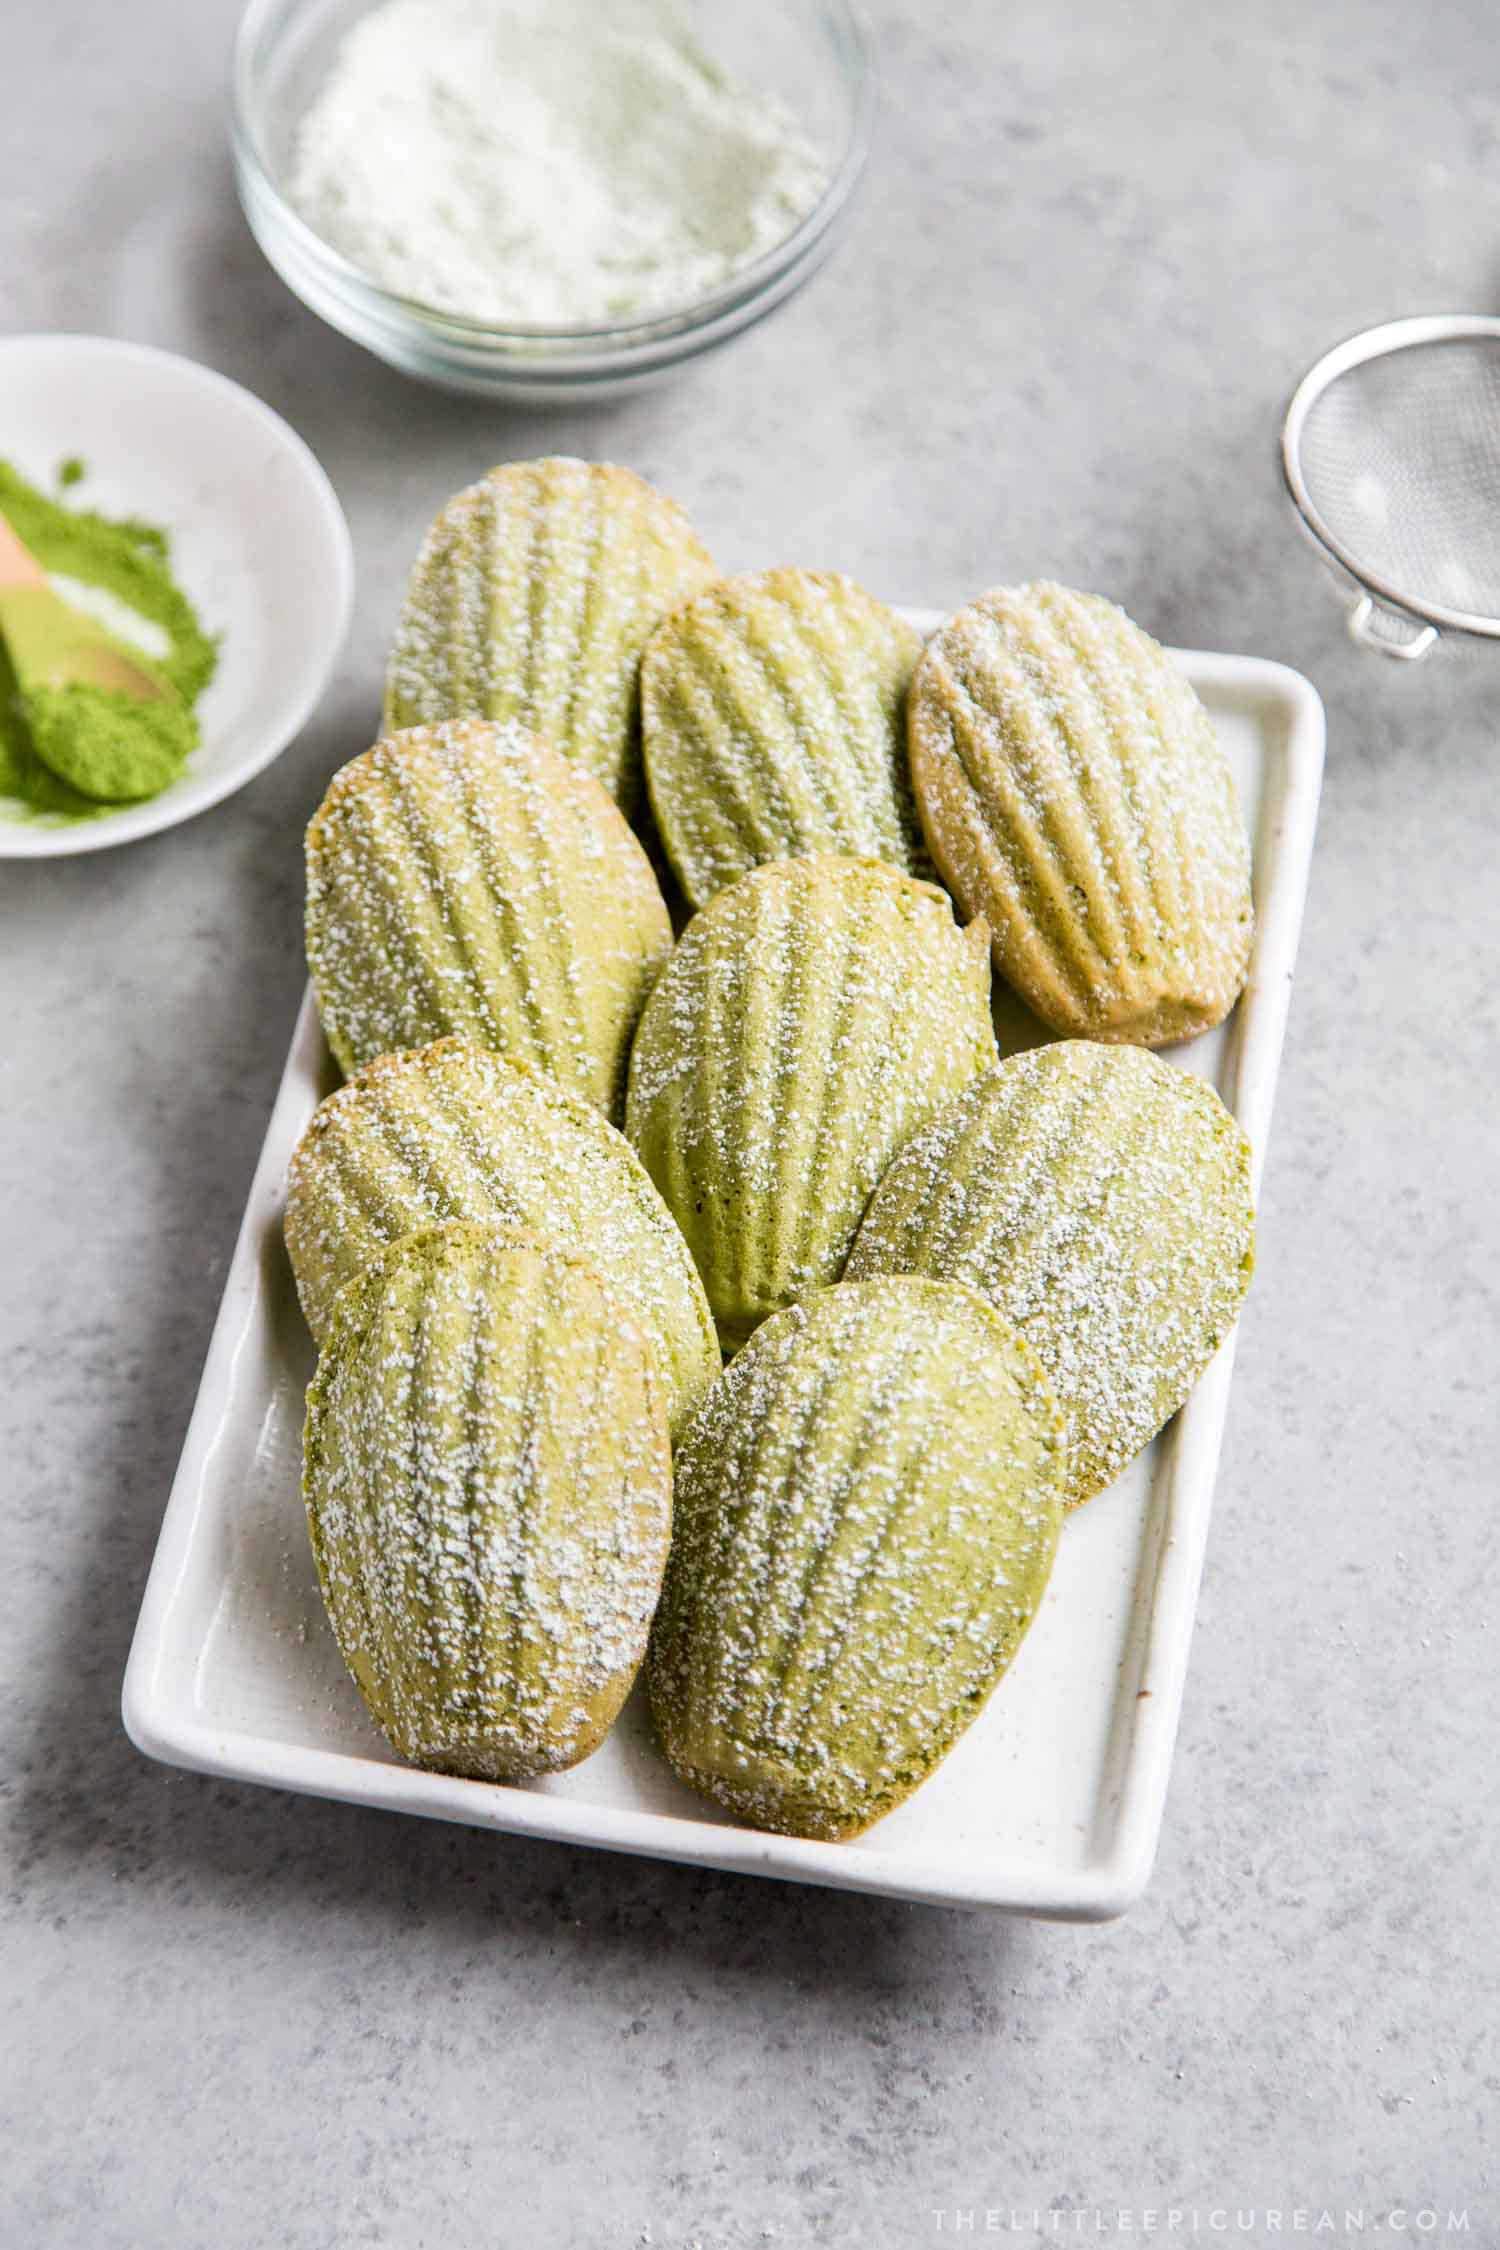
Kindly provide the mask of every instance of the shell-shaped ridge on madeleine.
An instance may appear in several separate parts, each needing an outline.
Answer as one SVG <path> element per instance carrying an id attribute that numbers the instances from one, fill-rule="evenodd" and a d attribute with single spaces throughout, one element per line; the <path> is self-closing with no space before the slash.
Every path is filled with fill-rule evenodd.
<path id="1" fill-rule="evenodd" d="M 650 1342 L 592 1268 L 524 1232 L 489 1223 L 451 1222 L 394 1242 L 342 1290 L 308 1400 L 304 1487 L 313 1552 L 338 1646 L 370 1712 L 399 1754 L 421 1766 L 498 1782 L 561 1769 L 591 1753 L 614 1720 L 642 1660 L 671 1532 L 671 1471 L 663 1395 Z"/>
<path id="2" fill-rule="evenodd" d="M 997 971 L 1047 1024 L 1064 1034 L 1156 1046 L 1189 1038 L 1221 1021 L 1245 984 L 1253 936 L 1250 849 L 1231 770 L 1208 714 L 1182 670 L 1123 611 L 1100 597 L 1041 582 L 989 592 L 959 611 L 930 639 L 914 675 L 907 706 L 912 779 L 932 858 L 963 909 L 991 923 Z"/>
<path id="3" fill-rule="evenodd" d="M 627 1131 L 688 1241 L 726 1346 L 736 1347 L 767 1314 L 838 1277 L 869 1196 L 899 1146 L 968 1081 L 994 1064 L 996 1049 L 989 1007 L 988 936 L 982 924 L 959 930 L 945 894 L 877 862 L 828 855 L 769 863 L 720 893 L 689 924 L 652 991 L 634 1044 L 627 1104 Z"/>
<path id="4" fill-rule="evenodd" d="M 1254 1230 L 1250 1145 L 1208 1082 L 1140 1049 L 1069 1040 L 1017 1054 L 965 1089 L 899 1152 L 872 1198 L 847 1265 L 849 1279 L 902 1271 L 966 1282 L 979 1290 L 1022 1331 L 1048 1374 L 1063 1412 L 1069 1455 L 1067 1505 L 1076 1505 L 1107 1485 L 1177 1410 L 1234 1323 L 1252 1272 Z"/>
<path id="5" fill-rule="evenodd" d="M 720 580 L 675 608 L 653 634 L 642 663 L 643 750 L 652 807 L 666 850 L 690 903 L 697 907 L 756 865 L 786 857 L 836 853 L 878 858 L 912 874 L 928 866 L 909 784 L 904 698 L 922 643 L 916 630 L 845 575 L 783 567 Z"/>
<path id="6" fill-rule="evenodd" d="M 618 1113 L 635 1022 L 671 939 L 670 918 L 648 858 L 609 796 L 596 781 L 518 725 L 471 721 L 405 730 L 384 739 L 336 773 L 306 835 L 306 936 L 310 969 L 328 1044 L 346 1073 L 384 1054 L 453 1035 L 542 1069 L 608 1113 Z"/>
<path id="7" fill-rule="evenodd" d="M 639 793 L 639 663 L 647 639 L 664 612 L 714 577 L 714 565 L 678 505 L 627 468 L 554 457 L 501 465 L 448 501 L 427 532 L 410 578 L 386 675 L 385 722 L 388 729 L 474 717 L 519 720 L 540 732 L 630 811 Z"/>
<path id="8" fill-rule="evenodd" d="M 983 1707 L 1026 1633 L 1047 1584 L 1058 1536 L 1063 1457 L 1059 1414 L 1038 1361 L 1015 1329 L 968 1287 L 902 1276 L 839 1284 L 781 1312 L 763 1324 L 710 1393 L 677 1455 L 674 1537 L 647 1670 L 654 1724 L 678 1774 L 743 1818 L 767 1829 L 830 1840 L 853 1835 L 890 1810 L 922 1782 Z"/>
<path id="9" fill-rule="evenodd" d="M 685 1240 L 628 1141 L 593 1107 L 541 1071 L 451 1038 L 375 1061 L 321 1102 L 293 1154 L 288 1174 L 284 1231 L 302 1302 L 315 1337 L 326 1337 L 338 1291 L 395 1239 L 440 1221 L 496 1219 L 531 1231 L 591 1264 L 657 1346 L 674 1429 L 691 1413 L 720 1369 L 713 1319 Z"/>

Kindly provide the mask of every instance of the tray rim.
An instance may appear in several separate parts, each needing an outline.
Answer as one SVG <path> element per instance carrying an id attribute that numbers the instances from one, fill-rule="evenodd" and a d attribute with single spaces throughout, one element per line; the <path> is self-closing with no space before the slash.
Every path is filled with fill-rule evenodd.
<path id="1" fill-rule="evenodd" d="M 774 1836 L 748 1828 L 447 1777 L 338 1750 L 288 1746 L 259 1735 L 204 1725 L 161 1689 L 158 1672 L 171 1611 L 206 1506 L 206 1477 L 237 1360 L 255 1323 L 260 1293 L 260 1243 L 267 1205 L 281 1190 L 280 1130 L 323 1053 L 311 987 L 306 988 L 238 1231 L 221 1301 L 139 1612 L 123 1683 L 121 1709 L 125 1730 L 142 1754 L 170 1766 L 490 1830 L 899 1899 L 1072 1921 L 1101 1921 L 1123 1914 L 1147 1886 L 1157 1849 L 1188 1664 L 1237 1338 L 1232 1331 L 1172 1426 L 1169 1496 L 1155 1555 L 1142 1558 L 1149 1584 L 1138 1710 L 1114 1786 L 1117 1814 L 1108 1848 L 1082 1869 L 1062 1873 L 1018 1856 L 963 1868 L 925 1854 L 867 1855 L 837 1844 Z M 1279 704 L 1285 721 L 1284 772 L 1249 984 L 1238 1005 L 1228 1102 L 1252 1141 L 1252 1184 L 1259 1193 L 1308 881 L 1324 758 L 1325 718 L 1319 693 L 1302 673 L 1262 657 L 1173 649 L 1195 687 L 1222 703 Z M 925 631 L 944 614 L 912 606 L 901 613 Z"/>

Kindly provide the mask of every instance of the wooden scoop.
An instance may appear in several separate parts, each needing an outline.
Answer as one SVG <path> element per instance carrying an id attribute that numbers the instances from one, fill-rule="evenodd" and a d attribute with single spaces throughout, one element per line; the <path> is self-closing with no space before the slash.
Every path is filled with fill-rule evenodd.
<path id="1" fill-rule="evenodd" d="M 62 688 L 75 684 L 89 685 L 143 703 L 174 697 L 173 687 L 136 659 L 106 628 L 70 604 L 50 586 L 44 569 L 0 514 L 0 627 L 21 689 Z"/>

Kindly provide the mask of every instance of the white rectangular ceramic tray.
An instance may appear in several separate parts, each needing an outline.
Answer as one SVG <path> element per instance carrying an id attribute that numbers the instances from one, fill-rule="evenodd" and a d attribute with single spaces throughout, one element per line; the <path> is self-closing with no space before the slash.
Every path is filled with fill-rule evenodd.
<path id="1" fill-rule="evenodd" d="M 1187 1661 L 1235 1345 L 1231 1336 L 1173 1425 L 1117 1483 L 1067 1522 L 1050 1589 L 1014 1667 L 980 1720 L 915 1796 L 863 1837 L 843 1845 L 782 1838 L 727 1824 L 673 1776 L 654 1749 L 639 1689 L 604 1747 L 572 1773 L 513 1788 L 441 1776 L 397 1763 L 365 1715 L 324 1620 L 298 1491 L 303 1393 L 314 1363 L 281 1241 L 283 1178 L 291 1149 L 333 1076 L 310 997 L 305 1000 L 253 1184 L 137 1627 L 124 1688 L 125 1726 L 145 1753 L 183 1767 L 472 1825 L 890 1896 L 1072 1918 L 1103 1918 L 1124 1910 L 1144 1889 L 1155 1854 Z M 1253 839 L 1258 934 L 1249 985 L 1227 1025 L 1171 1055 L 1214 1082 L 1264 1158 L 1322 777 L 1323 715 L 1315 690 L 1297 673 L 1258 659 L 1185 652 L 1180 659 L 1207 704 L 1236 773 Z"/>

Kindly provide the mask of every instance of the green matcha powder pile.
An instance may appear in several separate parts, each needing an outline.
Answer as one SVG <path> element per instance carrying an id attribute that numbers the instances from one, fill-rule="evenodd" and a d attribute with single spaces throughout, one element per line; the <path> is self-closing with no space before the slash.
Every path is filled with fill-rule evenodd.
<path id="1" fill-rule="evenodd" d="M 214 673 L 219 649 L 171 574 L 167 533 L 135 519 L 116 520 L 64 505 L 29 483 L 9 464 L 0 460 L 0 512 L 46 570 L 105 592 L 166 639 L 165 655 L 140 659 L 175 690 L 174 698 L 143 705 L 96 688 L 76 685 L 23 697 L 0 638 L 0 796 L 49 821 L 96 817 L 112 804 L 154 796 L 176 779 L 199 737 L 193 707 Z M 82 465 L 70 460 L 58 473 L 64 488 L 79 482 Z"/>

